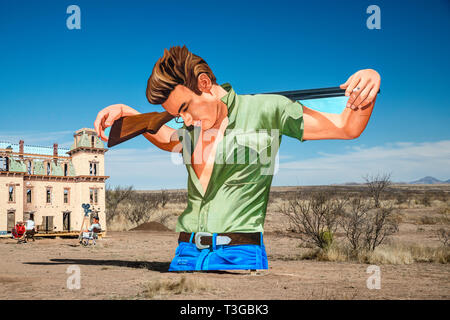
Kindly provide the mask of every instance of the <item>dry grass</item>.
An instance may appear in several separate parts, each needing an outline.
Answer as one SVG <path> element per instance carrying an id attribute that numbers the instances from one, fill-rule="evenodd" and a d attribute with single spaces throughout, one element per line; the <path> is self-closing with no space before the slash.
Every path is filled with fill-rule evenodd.
<path id="1" fill-rule="evenodd" d="M 144 297 L 150 299 L 157 298 L 157 299 L 165 297 L 172 295 L 178 295 L 186 293 L 195 293 L 200 291 L 204 291 L 210 289 L 210 285 L 201 279 L 183 276 L 180 278 L 172 280 L 166 279 L 160 279 L 151 281 L 145 284 L 143 293 L 142 293 Z"/>
<path id="2" fill-rule="evenodd" d="M 308 250 L 301 255 L 297 256 L 300 259 L 315 259 L 319 261 L 340 262 L 355 262 L 373 264 L 395 264 L 393 265 L 411 264 L 417 262 L 439 263 L 446 264 L 450 262 L 450 248 L 447 246 L 431 247 L 415 244 L 406 244 L 395 243 L 378 247 L 374 251 L 362 250 L 355 253 L 347 246 L 338 244 L 334 244 L 327 250 Z"/>
<path id="3" fill-rule="evenodd" d="M 438 213 L 444 215 L 449 215 L 450 213 L 450 207 L 448 205 L 445 205 L 441 206 L 436 206 L 438 207 L 437 212 Z"/>
<path id="4" fill-rule="evenodd" d="M 356 290 L 348 292 L 345 292 L 341 290 L 336 290 L 324 288 L 319 288 L 321 289 L 312 289 L 309 294 L 309 296 L 305 299 L 308 300 L 355 300 L 358 294 L 358 291 Z"/>
<path id="5" fill-rule="evenodd" d="M 424 225 L 449 224 L 450 220 L 450 215 L 448 214 L 442 214 L 439 216 L 435 216 L 437 215 L 431 216 L 427 216 L 429 215 L 422 216 L 415 219 L 413 219 L 413 223 L 417 224 L 418 225 Z"/>

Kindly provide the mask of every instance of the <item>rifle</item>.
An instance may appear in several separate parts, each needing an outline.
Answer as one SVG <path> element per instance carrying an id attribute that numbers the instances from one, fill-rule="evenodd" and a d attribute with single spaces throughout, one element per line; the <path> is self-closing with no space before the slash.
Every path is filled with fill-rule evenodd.
<path id="1" fill-rule="evenodd" d="M 174 118 L 175 117 L 166 111 L 164 112 L 153 112 L 130 116 L 120 118 L 113 123 L 109 136 L 108 143 L 108 148 L 124 142 L 146 132 L 153 134 L 157 133 L 161 126 Z M 327 88 L 300 90 L 265 93 L 262 94 L 273 94 L 282 95 L 294 101 L 299 100 L 304 100 L 335 97 L 345 96 L 345 90 L 338 87 L 331 87 Z"/>

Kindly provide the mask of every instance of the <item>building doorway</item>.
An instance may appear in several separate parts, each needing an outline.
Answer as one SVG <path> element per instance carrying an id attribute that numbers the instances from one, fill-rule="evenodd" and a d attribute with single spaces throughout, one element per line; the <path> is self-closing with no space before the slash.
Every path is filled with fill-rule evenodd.
<path id="1" fill-rule="evenodd" d="M 71 227 L 71 212 L 69 211 L 64 211 L 63 214 L 63 231 L 70 231 Z"/>
<path id="2" fill-rule="evenodd" d="M 7 213 L 7 232 L 10 233 L 11 233 L 15 226 L 15 210 L 8 210 Z"/>
<path id="3" fill-rule="evenodd" d="M 54 231 L 53 218 L 55 217 L 51 216 L 43 216 L 42 219 L 42 223 L 39 229 L 39 231 L 49 232 L 53 232 Z"/>

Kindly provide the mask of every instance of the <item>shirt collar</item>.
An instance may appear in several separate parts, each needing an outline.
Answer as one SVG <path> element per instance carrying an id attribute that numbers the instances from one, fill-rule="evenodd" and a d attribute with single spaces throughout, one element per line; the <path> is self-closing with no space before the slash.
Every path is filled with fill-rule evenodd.
<path id="1" fill-rule="evenodd" d="M 237 104 L 237 95 L 232 87 L 229 83 L 225 83 L 220 86 L 227 91 L 227 95 L 226 93 L 221 99 L 222 102 L 225 103 L 228 109 L 228 116 L 229 122 L 228 127 L 233 123 L 234 123 L 236 115 L 235 108 Z"/>

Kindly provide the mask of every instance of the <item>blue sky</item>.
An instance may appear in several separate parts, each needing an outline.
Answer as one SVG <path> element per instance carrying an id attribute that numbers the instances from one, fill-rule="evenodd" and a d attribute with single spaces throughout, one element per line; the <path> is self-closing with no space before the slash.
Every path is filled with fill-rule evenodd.
<path id="1" fill-rule="evenodd" d="M 92 126 L 98 111 L 111 104 L 124 103 L 142 112 L 163 111 L 162 107 L 150 105 L 145 98 L 146 83 L 155 62 L 162 54 L 164 48 L 184 44 L 193 52 L 203 57 L 212 68 L 220 83 L 230 82 L 238 94 L 337 86 L 359 69 L 375 68 L 382 76 L 381 92 L 367 128 L 357 140 L 299 141 L 284 136 L 280 151 L 280 167 L 272 185 L 309 185 L 361 181 L 364 173 L 392 172 L 395 181 L 410 181 L 429 174 L 444 180 L 450 178 L 450 136 L 448 126 L 450 118 L 448 93 L 450 68 L 450 3 L 446 1 L 190 1 L 14 1 L 0 0 L 0 140 L 15 143 L 22 138 L 27 144 L 50 145 L 54 142 L 69 147 L 74 130 Z M 142 136 L 108 151 L 106 158 L 110 185 L 133 185 L 139 189 L 186 188 L 186 167 L 173 164 L 169 153 L 157 149 Z M 81 10 L 81 30 L 70 30 L 66 28 L 67 6 L 77 4 Z M 381 8 L 381 30 L 368 30 L 366 8 L 374 3 Z M 315 108 L 312 100 L 308 107 Z"/>

